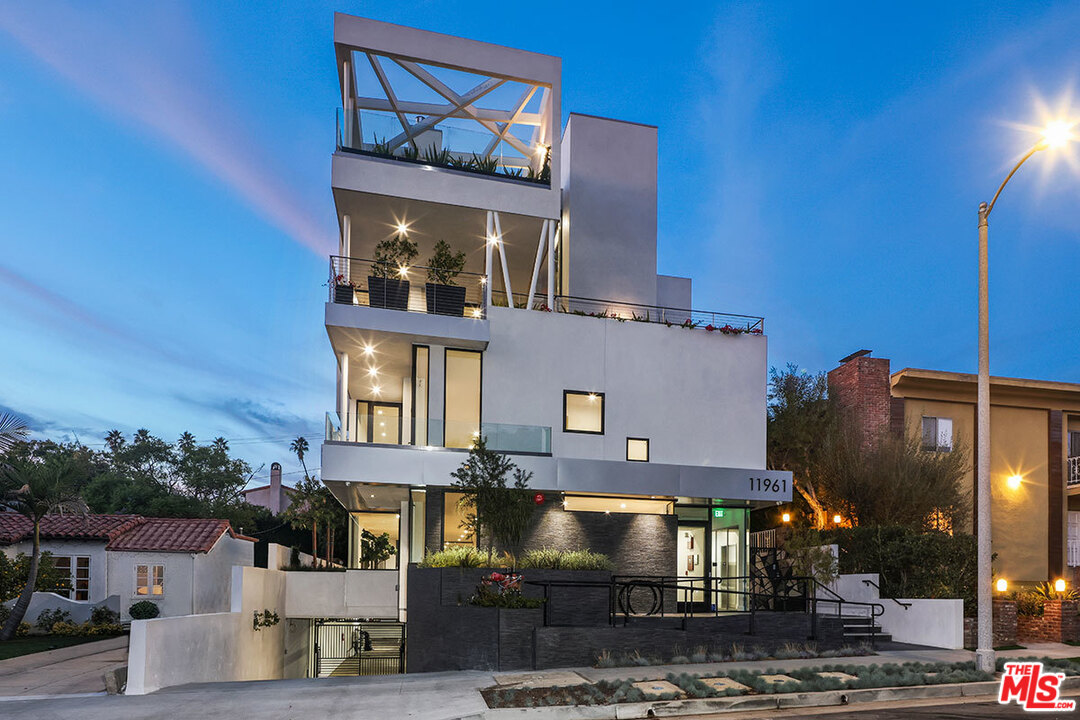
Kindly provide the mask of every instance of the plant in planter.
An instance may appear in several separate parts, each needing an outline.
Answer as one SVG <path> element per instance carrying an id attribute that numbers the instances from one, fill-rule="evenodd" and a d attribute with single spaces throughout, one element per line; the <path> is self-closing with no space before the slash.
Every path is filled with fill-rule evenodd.
<path id="1" fill-rule="evenodd" d="M 465 288 L 454 284 L 454 280 L 463 270 L 466 260 L 466 255 L 464 251 L 453 252 L 451 248 L 445 241 L 440 239 L 436 244 L 432 255 L 428 262 L 428 281 L 425 287 L 428 313 L 462 317 L 464 312 Z"/>
<path id="2" fill-rule="evenodd" d="M 371 267 L 371 274 L 368 279 L 369 306 L 401 310 L 407 310 L 410 284 L 407 278 L 407 268 L 418 255 L 418 246 L 403 233 L 399 233 L 393 237 L 382 241 L 375 247 L 375 261 Z"/>
<path id="3" fill-rule="evenodd" d="M 334 302 L 341 304 L 354 304 L 354 299 L 355 285 L 346 279 L 344 274 L 338 274 L 329 283 L 334 289 Z"/>

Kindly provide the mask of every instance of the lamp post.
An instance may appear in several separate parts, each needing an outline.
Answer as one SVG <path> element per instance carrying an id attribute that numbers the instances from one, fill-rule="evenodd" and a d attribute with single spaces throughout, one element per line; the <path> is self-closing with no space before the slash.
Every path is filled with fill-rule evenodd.
<path id="1" fill-rule="evenodd" d="M 980 203 L 978 213 L 979 251 L 977 425 L 977 558 L 978 565 L 977 590 L 977 634 L 976 669 L 991 673 L 995 671 L 995 654 L 993 648 L 992 613 L 991 542 L 990 431 L 988 293 L 988 220 L 996 202 L 1008 182 L 1024 163 L 1037 152 L 1062 145 L 1071 138 L 1071 124 L 1058 122 L 1050 125 L 1043 131 L 1043 138 L 1026 153 L 1012 169 L 998 188 L 990 203 Z"/>

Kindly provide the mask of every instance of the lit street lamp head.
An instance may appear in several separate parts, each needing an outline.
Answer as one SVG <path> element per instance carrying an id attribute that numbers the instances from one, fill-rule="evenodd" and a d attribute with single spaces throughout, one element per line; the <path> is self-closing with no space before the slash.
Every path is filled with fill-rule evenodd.
<path id="1" fill-rule="evenodd" d="M 1038 150 L 1051 149 L 1056 149 L 1061 147 L 1071 140 L 1075 139 L 1072 130 L 1074 125 L 1064 121 L 1056 121 L 1048 124 L 1042 131 L 1042 139 L 1036 146 Z"/>

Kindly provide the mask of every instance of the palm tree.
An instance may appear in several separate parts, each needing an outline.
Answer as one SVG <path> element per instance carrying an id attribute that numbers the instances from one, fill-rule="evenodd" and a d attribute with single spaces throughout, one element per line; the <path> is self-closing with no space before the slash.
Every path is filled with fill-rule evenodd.
<path id="1" fill-rule="evenodd" d="M 0 414 L 0 453 L 6 453 L 15 443 L 26 439 L 29 435 L 29 427 L 23 419 L 17 415 L 5 412 Z"/>
<path id="2" fill-rule="evenodd" d="M 306 478 L 308 474 L 304 457 L 309 448 L 308 441 L 302 436 L 298 436 L 290 445 L 290 451 L 295 453 L 302 465 Z"/>
<path id="3" fill-rule="evenodd" d="M 14 635 L 28 608 L 36 585 L 40 559 L 40 523 L 47 514 L 58 511 L 73 511 L 86 513 L 86 506 L 80 491 L 86 477 L 71 460 L 40 459 L 31 457 L 19 460 L 0 468 L 0 510 L 9 510 L 21 514 L 33 523 L 32 551 L 27 580 L 7 620 L 0 631 L 0 641 L 10 640 Z"/>

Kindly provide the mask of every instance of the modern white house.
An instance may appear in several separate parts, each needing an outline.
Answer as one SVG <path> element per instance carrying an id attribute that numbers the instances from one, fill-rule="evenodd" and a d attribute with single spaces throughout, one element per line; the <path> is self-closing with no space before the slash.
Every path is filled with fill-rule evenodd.
<path id="1" fill-rule="evenodd" d="M 252 566 L 255 540 L 236 534 L 226 519 L 148 518 L 136 515 L 46 515 L 41 525 L 41 551 L 51 553 L 55 565 L 70 571 L 70 589 L 59 594 L 37 592 L 27 618 L 32 620 L 40 610 L 53 606 L 69 610 L 76 621 L 89 614 L 89 608 L 116 597 L 110 605 L 121 613 L 122 620 L 131 619 L 128 610 L 134 602 L 149 600 L 157 604 L 163 617 L 228 611 L 229 607 L 233 565 Z M 25 516 L 4 511 L 0 515 L 0 551 L 10 558 L 32 551 L 32 524 Z"/>
<path id="2" fill-rule="evenodd" d="M 529 473 L 539 509 L 523 546 L 594 550 L 611 556 L 620 574 L 703 578 L 740 577 L 748 574 L 747 519 L 752 507 L 791 500 L 791 474 L 766 470 L 766 342 L 763 318 L 693 308 L 692 280 L 660 273 L 657 257 L 657 127 L 562 111 L 560 58 L 340 14 L 335 17 L 335 48 L 341 95 L 331 183 L 340 229 L 339 252 L 330 258 L 325 324 L 338 372 L 336 408 L 327 414 L 321 478 L 351 514 L 349 567 L 360 568 L 361 531 L 389 534 L 399 553 L 379 567 L 397 572 L 396 597 L 380 605 L 399 608 L 395 620 L 406 622 L 407 564 L 446 547 L 476 543 L 464 528 L 451 477 L 478 436 Z M 448 271 L 434 251 L 441 241 L 464 258 Z M 394 253 L 388 242 L 415 246 L 416 253 Z"/>

